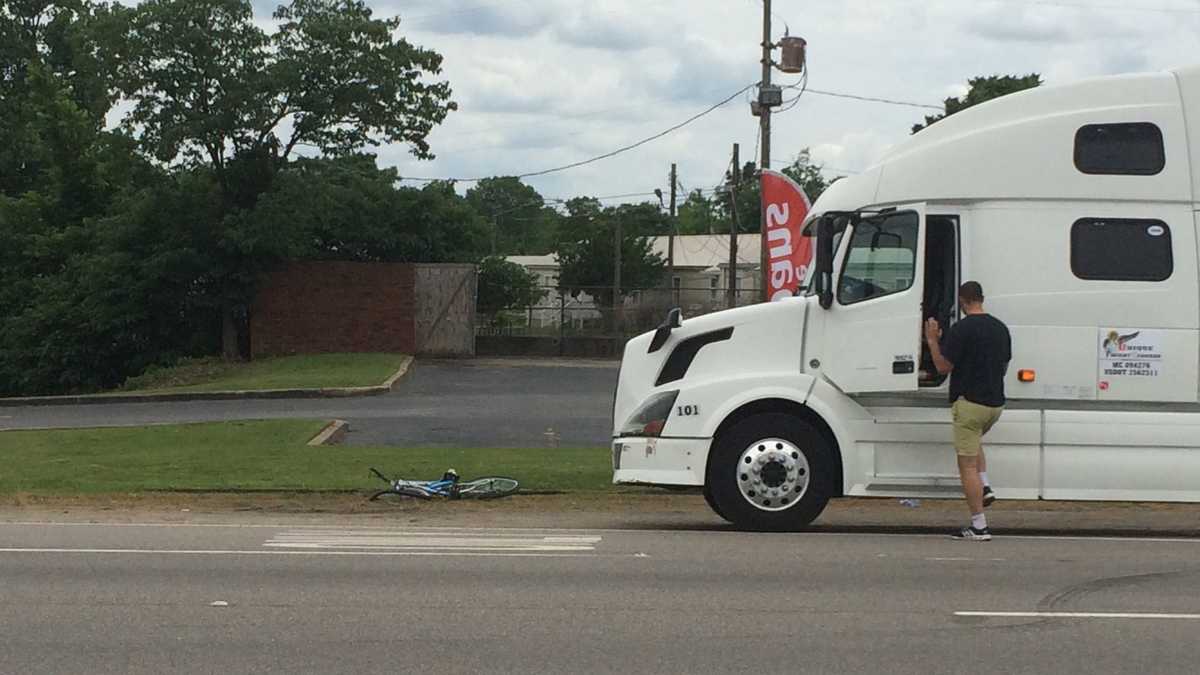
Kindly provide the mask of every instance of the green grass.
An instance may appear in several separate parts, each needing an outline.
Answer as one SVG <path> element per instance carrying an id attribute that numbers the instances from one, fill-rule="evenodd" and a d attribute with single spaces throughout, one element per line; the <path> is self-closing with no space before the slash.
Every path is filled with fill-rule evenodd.
<path id="1" fill-rule="evenodd" d="M 173 367 L 151 369 L 142 375 L 128 379 L 120 392 L 195 392 L 274 389 L 378 386 L 397 371 L 407 357 L 399 354 L 362 353 L 302 355 L 262 359 L 244 363 L 228 362 L 213 358 L 186 360 Z"/>
<path id="2" fill-rule="evenodd" d="M 363 448 L 347 446 L 308 447 L 305 443 L 326 424 L 317 420 L 272 420 L 126 428 L 0 432 L 0 494 L 22 493 L 55 495 L 136 492 L 157 490 L 290 489 L 375 489 L 384 485 L 367 471 L 374 465 L 386 474 L 418 479 L 437 479 L 451 466 L 465 479 L 485 475 L 507 475 L 518 479 L 526 490 L 598 491 L 609 489 L 612 478 L 608 450 L 547 448 L 506 450 Z"/>

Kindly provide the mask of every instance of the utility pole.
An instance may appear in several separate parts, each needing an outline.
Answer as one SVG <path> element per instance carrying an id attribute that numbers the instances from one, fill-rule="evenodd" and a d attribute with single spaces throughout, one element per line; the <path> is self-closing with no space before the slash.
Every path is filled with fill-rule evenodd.
<path id="1" fill-rule="evenodd" d="M 670 192 L 668 234 L 668 267 L 669 289 L 672 307 L 680 300 L 675 293 L 674 241 L 676 230 L 676 195 L 677 173 L 676 164 L 672 162 L 670 176 L 671 185 Z"/>
<path id="2" fill-rule="evenodd" d="M 621 218 L 617 215 L 614 219 L 614 270 L 613 293 L 613 312 L 614 334 L 619 336 L 621 329 L 623 304 L 621 300 L 622 230 Z"/>
<path id="3" fill-rule="evenodd" d="M 763 0 L 762 74 L 761 91 L 770 87 L 772 70 L 771 13 L 771 0 Z M 761 154 L 760 171 L 771 169 L 771 106 L 762 104 L 760 111 L 761 142 Z M 760 264 L 759 283 L 761 287 L 760 299 L 764 302 L 768 300 L 767 293 L 766 275 L 768 260 L 768 250 L 766 212 L 760 203 Z"/>
<path id="4" fill-rule="evenodd" d="M 739 220 L 736 197 L 741 169 L 739 159 L 739 144 L 735 143 L 733 147 L 731 182 L 730 193 L 732 214 L 729 250 L 730 251 L 728 268 L 727 291 L 727 308 L 732 308 L 736 306 L 737 275 L 737 255 Z"/>

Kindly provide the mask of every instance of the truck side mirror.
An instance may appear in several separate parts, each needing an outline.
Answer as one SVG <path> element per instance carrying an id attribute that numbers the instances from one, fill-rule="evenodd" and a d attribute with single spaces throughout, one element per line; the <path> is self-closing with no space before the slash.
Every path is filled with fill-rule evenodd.
<path id="1" fill-rule="evenodd" d="M 659 350 L 666 342 L 669 337 L 672 330 L 678 328 L 682 325 L 682 316 L 680 308 L 676 307 L 669 310 L 666 320 L 658 326 L 653 337 L 649 348 L 648 353 L 653 353 Z"/>
<path id="2" fill-rule="evenodd" d="M 834 222 L 832 216 L 825 215 L 820 217 L 817 223 L 817 232 L 816 253 L 814 282 L 820 306 L 825 309 L 829 309 L 833 301 L 833 255 Z"/>

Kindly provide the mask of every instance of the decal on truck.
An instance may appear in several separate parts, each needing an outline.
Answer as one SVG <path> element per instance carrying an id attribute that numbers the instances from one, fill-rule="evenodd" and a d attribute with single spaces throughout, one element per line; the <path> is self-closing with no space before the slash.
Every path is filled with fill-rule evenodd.
<path id="1" fill-rule="evenodd" d="M 1117 382 L 1129 378 L 1156 378 L 1161 376 L 1165 363 L 1163 347 L 1163 331 L 1115 328 L 1104 328 L 1099 331 L 1098 367 L 1100 391 L 1108 391 Z"/>

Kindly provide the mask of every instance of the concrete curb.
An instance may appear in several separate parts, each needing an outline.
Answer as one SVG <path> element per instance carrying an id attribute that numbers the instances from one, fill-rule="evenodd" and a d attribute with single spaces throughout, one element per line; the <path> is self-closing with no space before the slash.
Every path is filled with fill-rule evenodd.
<path id="1" fill-rule="evenodd" d="M 308 441 L 307 445 L 313 447 L 339 444 L 342 441 L 349 430 L 349 425 L 347 421 L 335 419 L 328 424 L 316 435 Z"/>
<path id="2" fill-rule="evenodd" d="M 380 385 L 359 387 L 276 389 L 231 391 L 130 394 L 112 394 L 0 398 L 0 407 L 82 405 L 223 400 L 335 398 L 382 395 L 390 392 L 398 381 L 406 375 L 414 361 L 413 357 L 406 356 L 400 367 Z"/>

